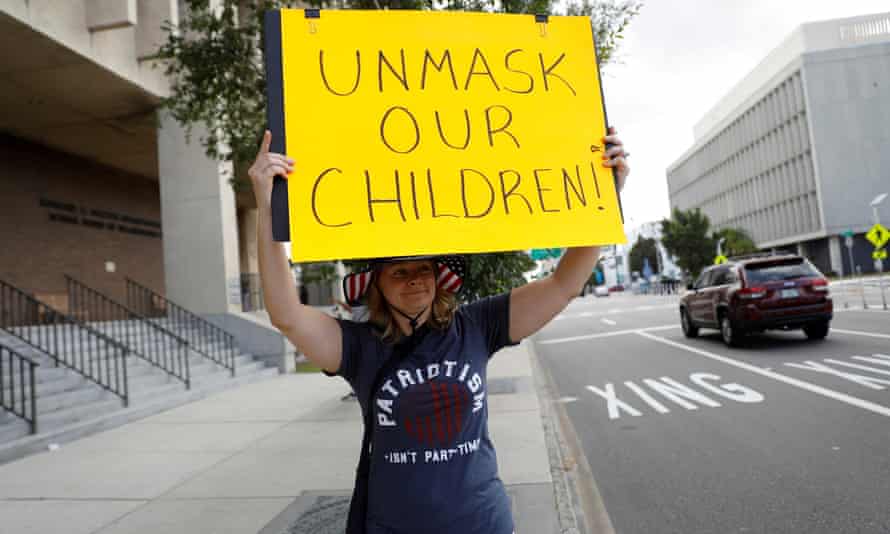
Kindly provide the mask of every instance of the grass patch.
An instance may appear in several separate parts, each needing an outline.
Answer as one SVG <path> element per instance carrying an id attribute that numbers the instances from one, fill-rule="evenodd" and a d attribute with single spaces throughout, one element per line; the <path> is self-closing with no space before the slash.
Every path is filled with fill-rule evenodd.
<path id="1" fill-rule="evenodd" d="M 312 373 L 321 372 L 321 368 L 307 361 L 308 362 L 299 362 L 295 364 L 295 368 L 294 372 L 299 373 Z"/>

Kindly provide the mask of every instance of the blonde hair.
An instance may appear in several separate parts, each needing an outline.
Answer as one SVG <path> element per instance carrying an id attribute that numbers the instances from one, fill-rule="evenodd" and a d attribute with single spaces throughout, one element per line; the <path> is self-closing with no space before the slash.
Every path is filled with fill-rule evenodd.
<path id="1" fill-rule="evenodd" d="M 368 299 L 369 321 L 379 327 L 382 333 L 378 334 L 384 342 L 397 343 L 404 335 L 397 323 L 389 304 L 378 287 L 376 281 L 379 271 L 374 274 L 375 278 L 368 289 Z M 458 306 L 457 299 L 453 293 L 442 290 L 437 287 L 431 308 L 431 313 L 425 324 L 429 324 L 432 328 L 443 330 L 449 327 L 456 311 Z"/>

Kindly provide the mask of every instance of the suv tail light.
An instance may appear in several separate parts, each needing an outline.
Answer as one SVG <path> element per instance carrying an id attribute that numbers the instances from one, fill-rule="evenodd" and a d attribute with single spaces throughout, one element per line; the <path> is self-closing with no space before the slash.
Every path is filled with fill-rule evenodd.
<path id="1" fill-rule="evenodd" d="M 829 291 L 828 280 L 824 279 L 817 279 L 812 282 L 812 290 L 818 292 L 823 292 L 827 293 Z"/>
<path id="2" fill-rule="evenodd" d="M 767 290 L 765 287 L 758 286 L 756 287 L 744 288 L 740 289 L 737 293 L 740 299 L 747 300 L 759 299 L 766 296 Z"/>

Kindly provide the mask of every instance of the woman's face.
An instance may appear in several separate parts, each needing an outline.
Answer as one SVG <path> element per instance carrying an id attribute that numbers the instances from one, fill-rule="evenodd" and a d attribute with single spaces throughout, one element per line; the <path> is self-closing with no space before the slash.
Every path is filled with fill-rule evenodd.
<path id="1" fill-rule="evenodd" d="M 378 286 L 388 303 L 409 315 L 413 315 L 421 312 L 430 306 L 435 298 L 436 284 L 435 268 L 433 262 L 428 260 L 410 261 L 386 264 L 381 268 L 378 278 Z"/>

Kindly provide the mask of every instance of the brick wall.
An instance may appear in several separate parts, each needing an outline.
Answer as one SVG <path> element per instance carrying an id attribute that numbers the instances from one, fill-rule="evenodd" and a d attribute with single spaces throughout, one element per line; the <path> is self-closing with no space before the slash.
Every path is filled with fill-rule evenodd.
<path id="1" fill-rule="evenodd" d="M 65 293 L 65 273 L 123 302 L 126 298 L 124 277 L 129 277 L 163 294 L 164 279 L 159 188 L 157 181 L 131 175 L 9 136 L 0 135 L 0 278 L 32 293 L 50 296 Z M 106 272 L 106 262 L 115 262 L 115 272 Z"/>

